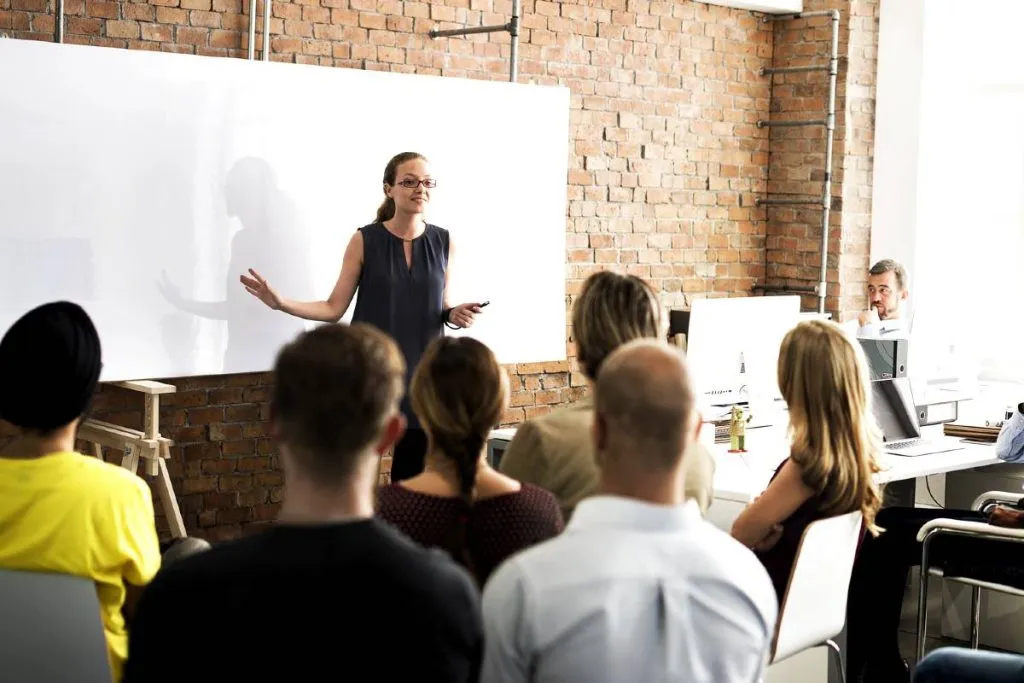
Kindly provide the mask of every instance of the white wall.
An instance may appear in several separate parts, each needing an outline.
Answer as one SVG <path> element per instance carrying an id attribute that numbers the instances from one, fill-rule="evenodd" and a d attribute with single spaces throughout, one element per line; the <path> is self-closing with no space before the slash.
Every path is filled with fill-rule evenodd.
<path id="1" fill-rule="evenodd" d="M 917 240 L 917 191 L 923 35 L 924 0 L 883 0 L 880 9 L 876 102 L 872 220 L 870 253 L 872 263 L 884 258 L 894 258 L 905 264 L 911 273 L 915 273 L 915 247 Z"/>
<path id="2" fill-rule="evenodd" d="M 309 324 L 269 310 L 244 291 L 237 278 L 252 266 L 288 298 L 326 299 L 338 275 L 346 242 L 357 228 L 371 222 L 382 196 L 383 167 L 394 153 L 413 149 L 429 157 L 436 180 L 427 219 L 450 230 L 457 249 L 452 285 L 454 301 L 492 301 L 471 333 L 490 345 L 503 363 L 565 359 L 565 233 L 569 90 L 560 88 L 8 40 L 0 44 L 0 129 L 4 138 L 0 175 L 0 332 L 31 307 L 60 297 L 81 303 L 96 320 L 104 346 L 104 380 L 174 377 L 268 370 L 280 345 Z"/>

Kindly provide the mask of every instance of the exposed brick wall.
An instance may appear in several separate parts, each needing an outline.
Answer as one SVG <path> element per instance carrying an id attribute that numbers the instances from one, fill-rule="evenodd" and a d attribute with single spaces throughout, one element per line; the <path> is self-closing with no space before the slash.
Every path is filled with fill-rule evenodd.
<path id="1" fill-rule="evenodd" d="M 692 297 L 747 294 L 755 284 L 779 281 L 781 265 L 795 265 L 797 280 L 814 267 L 814 229 L 807 227 L 790 242 L 777 212 L 770 223 L 753 201 L 769 189 L 769 169 L 775 184 L 794 183 L 817 193 L 810 162 L 818 147 L 809 140 L 788 141 L 782 134 L 755 126 L 787 98 L 810 110 L 818 91 L 794 82 L 792 95 L 770 89 L 770 79 L 758 73 L 772 62 L 773 42 L 781 59 L 821 50 L 821 28 L 810 36 L 761 22 L 753 13 L 685 1 L 609 0 L 523 1 L 519 80 L 568 86 L 572 91 L 567 226 L 568 308 L 587 275 L 612 266 L 650 279 L 670 308 L 685 308 Z M 394 0 L 301 0 L 272 2 L 272 60 L 475 78 L 507 79 L 509 38 L 505 33 L 436 40 L 426 35 L 431 28 L 506 22 L 512 0 L 446 0 L 426 3 Z M 279 507 L 282 477 L 265 430 L 267 375 L 169 379 L 179 393 L 162 398 L 163 433 L 175 440 L 171 470 L 189 533 L 212 538 L 232 537 L 246 526 L 272 519 Z M 66 42 L 242 58 L 249 40 L 247 0 L 66 0 Z M 570 361 L 512 366 L 512 404 L 503 421 L 513 424 L 580 396 L 584 390 L 571 338 L 567 340 Z M 53 0 L 0 0 L 0 30 L 16 38 L 53 40 Z M 141 423 L 141 398 L 123 390 L 103 388 L 97 401 L 97 416 L 135 427 Z M 839 190 L 863 196 L 837 179 L 836 200 L 853 201 Z M 262 2 L 257 2 L 257 54 L 262 45 Z M 861 148 L 862 170 L 870 180 L 870 148 Z M 865 93 L 857 111 L 869 116 L 872 93 Z M 865 45 L 858 73 L 873 72 Z M 851 230 L 850 253 L 863 248 Z M 839 229 L 846 218 L 838 211 L 833 224 Z"/>

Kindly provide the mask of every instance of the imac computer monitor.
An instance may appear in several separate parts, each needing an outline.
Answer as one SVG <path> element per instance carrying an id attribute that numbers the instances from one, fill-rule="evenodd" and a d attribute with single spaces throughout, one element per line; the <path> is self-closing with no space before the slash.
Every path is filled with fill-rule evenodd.
<path id="1" fill-rule="evenodd" d="M 781 399 L 777 378 L 777 366 L 780 346 L 784 336 L 801 321 L 800 296 L 760 296 L 693 300 L 687 342 L 687 363 L 699 402 L 705 405 L 725 405 L 757 399 Z"/>

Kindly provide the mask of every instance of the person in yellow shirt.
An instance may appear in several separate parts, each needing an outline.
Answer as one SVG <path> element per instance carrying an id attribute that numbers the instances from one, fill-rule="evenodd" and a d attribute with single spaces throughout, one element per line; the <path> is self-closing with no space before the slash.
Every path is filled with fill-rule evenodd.
<path id="1" fill-rule="evenodd" d="M 89 578 L 96 583 L 113 679 L 119 682 L 128 651 L 128 621 L 141 588 L 150 582 L 162 564 L 149 485 L 132 472 L 74 451 L 76 431 L 91 402 L 101 371 L 101 348 L 98 333 L 87 313 L 77 304 L 56 301 L 37 307 L 15 322 L 0 342 L 0 419 L 14 427 L 17 436 L 0 450 L 0 569 L 64 573 Z"/>

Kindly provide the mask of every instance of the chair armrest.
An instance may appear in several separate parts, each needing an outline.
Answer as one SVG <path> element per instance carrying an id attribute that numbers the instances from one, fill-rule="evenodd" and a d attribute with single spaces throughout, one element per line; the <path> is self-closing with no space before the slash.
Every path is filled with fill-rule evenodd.
<path id="1" fill-rule="evenodd" d="M 976 498 L 971 505 L 971 509 L 976 511 L 981 510 L 992 504 L 1001 504 L 1017 505 L 1020 500 L 1024 497 L 1024 493 L 1018 493 L 999 491 L 987 491 Z"/>
<path id="2" fill-rule="evenodd" d="M 1024 541 L 1024 529 L 1019 529 L 996 526 L 983 522 L 973 522 L 944 518 L 938 518 L 930 521 L 923 525 L 917 535 L 917 540 L 923 543 L 929 536 L 943 534 L 956 535 L 1003 540 Z"/>

